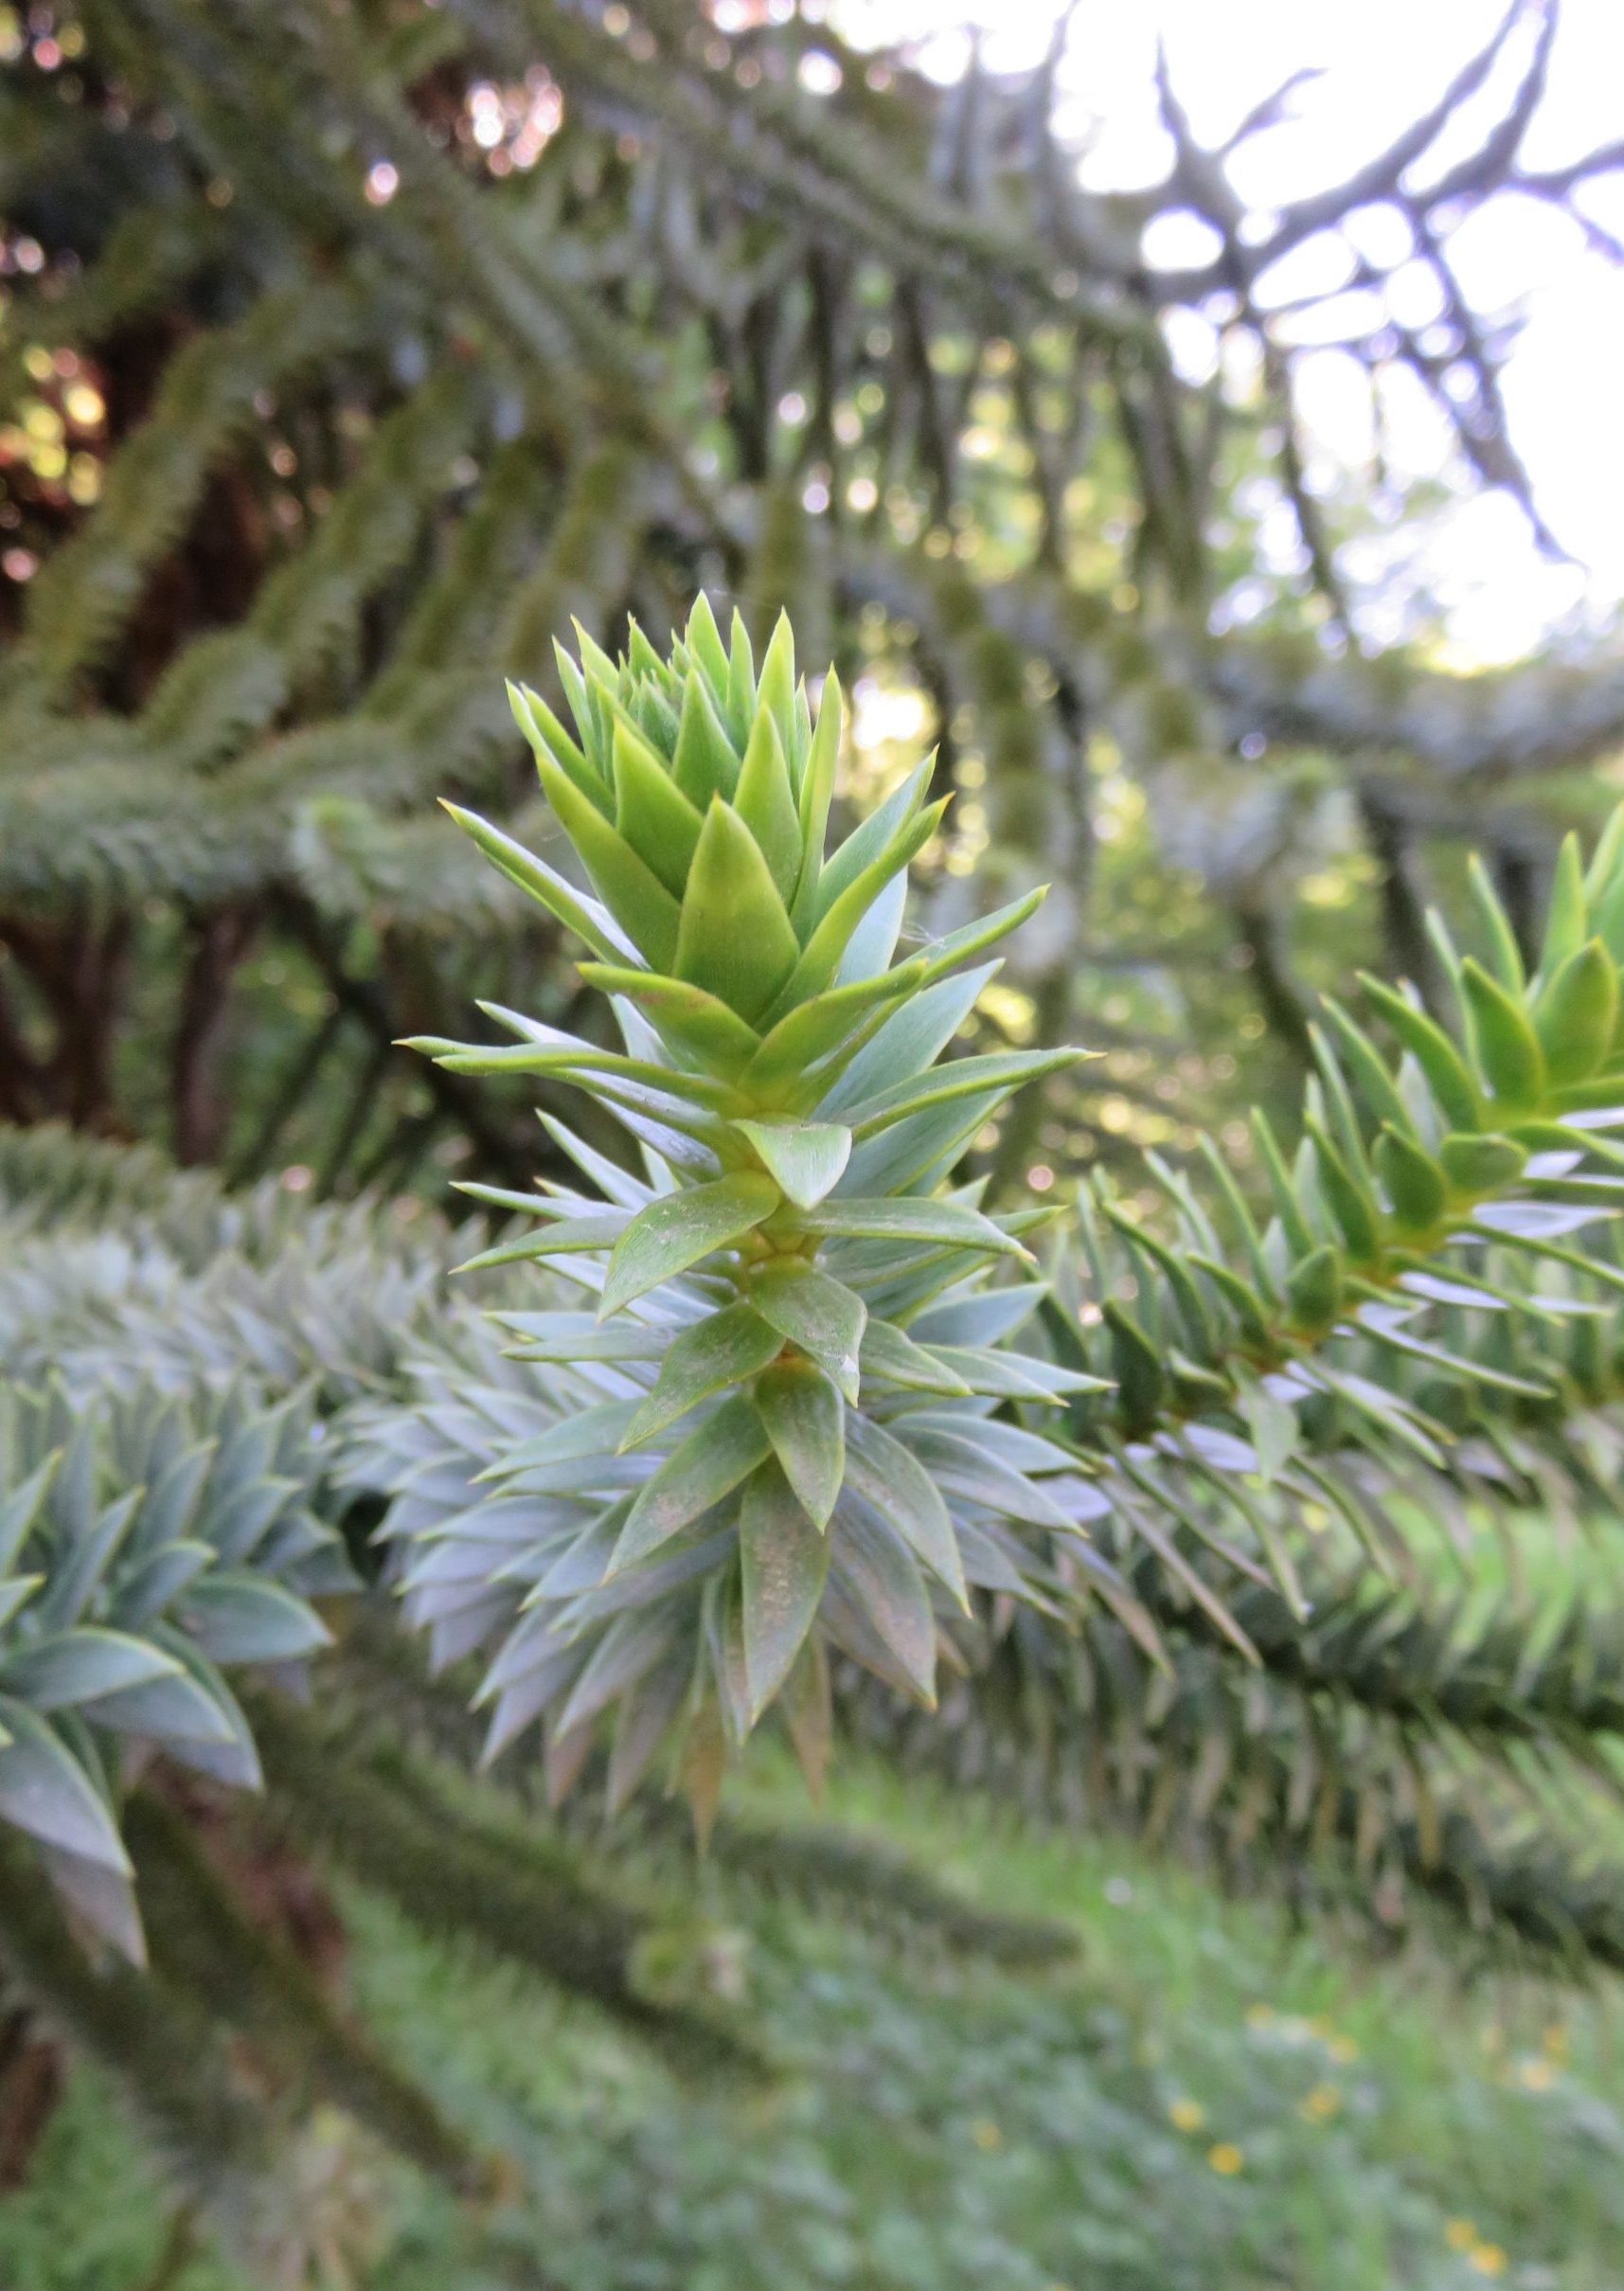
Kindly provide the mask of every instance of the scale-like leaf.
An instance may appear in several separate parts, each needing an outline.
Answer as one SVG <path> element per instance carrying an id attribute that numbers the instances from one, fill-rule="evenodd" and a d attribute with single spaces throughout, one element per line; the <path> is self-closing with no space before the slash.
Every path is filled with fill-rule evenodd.
<path id="1" fill-rule="evenodd" d="M 1458 1050 L 1440 1027 L 1396 990 L 1362 972 L 1360 981 L 1369 998 L 1419 1065 L 1433 1094 L 1448 1120 L 1461 1130 L 1473 1130 L 1480 1124 L 1480 1111 L 1475 1086 Z"/>
<path id="2" fill-rule="evenodd" d="M 711 1072 L 735 1080 L 760 1047 L 760 1037 L 724 1002 L 689 982 L 605 963 L 588 962 L 578 966 L 583 981 L 610 994 L 629 998 L 667 1041 L 705 1063 Z"/>
<path id="3" fill-rule="evenodd" d="M 801 846 L 798 815 L 782 739 L 771 714 L 764 709 L 756 718 L 732 800 L 734 811 L 755 838 L 787 914 L 800 870 Z"/>
<path id="4" fill-rule="evenodd" d="M 902 1006 L 889 1015 L 849 1063 L 820 1101 L 820 1113 L 842 1114 L 877 1093 L 891 1089 L 925 1070 L 946 1047 L 1001 966 L 990 963 L 909 994 Z"/>
<path id="5" fill-rule="evenodd" d="M 1470 1013 L 1478 1061 L 1500 1109 L 1526 1109 L 1540 1103 L 1546 1085 L 1546 1068 L 1540 1040 L 1526 1015 L 1522 1002 L 1470 957 L 1461 964 L 1460 981 Z"/>
<path id="6" fill-rule="evenodd" d="M 830 1238 L 845 1237 L 940 1243 L 997 1254 L 1028 1256 L 1019 1242 L 976 1209 L 942 1199 L 828 1199 L 805 1214 L 802 1221 L 811 1231 Z"/>
<path id="7" fill-rule="evenodd" d="M 741 1608 L 744 1659 L 752 1717 L 758 1716 L 787 1679 L 812 1630 L 828 1575 L 830 1543 L 811 1521 L 776 1460 L 759 1465 L 743 1491 L 740 1518 Z"/>
<path id="8" fill-rule="evenodd" d="M 1003 1097 L 1022 1085 L 1077 1062 L 1085 1053 L 1063 1048 L 1050 1051 L 1023 1051 L 962 1058 L 920 1075 L 909 1077 L 844 1109 L 854 1137 L 865 1138 L 893 1123 L 935 1104 L 985 1092 Z"/>
<path id="9" fill-rule="evenodd" d="M 835 1053 L 863 1041 L 865 1029 L 886 1005 L 904 1001 L 924 979 L 926 965 L 916 959 L 881 975 L 831 988 L 791 1010 L 770 1029 L 741 1080 L 743 1086 L 770 1103 L 787 1084 L 800 1083 L 827 1060 L 826 1078 L 831 1080 L 840 1064 Z"/>
<path id="10" fill-rule="evenodd" d="M 705 1185 L 688 1187 L 652 1201 L 633 1219 L 613 1247 L 599 1307 L 599 1318 L 605 1318 L 639 1296 L 685 1271 L 758 1226 L 780 1206 L 782 1196 L 775 1181 L 764 1175 L 743 1171 Z"/>
<path id="11" fill-rule="evenodd" d="M 950 1514 L 941 1495 L 919 1459 L 882 1427 L 864 1418 L 854 1418 L 850 1430 L 848 1474 L 853 1490 L 893 1527 L 966 1613 L 969 1605 L 961 1557 Z"/>
<path id="12" fill-rule="evenodd" d="M 837 676 L 831 668 L 823 684 L 817 721 L 803 774 L 798 799 L 799 821 L 804 853 L 802 871 L 795 891 L 792 911 L 798 934 L 810 930 L 819 893 L 828 817 L 835 784 L 844 722 L 844 699 Z"/>
<path id="13" fill-rule="evenodd" d="M 1612 1045 L 1619 1017 L 1619 981 L 1615 965 L 1599 939 L 1593 938 L 1572 954 L 1550 979 L 1535 1006 L 1534 1022 L 1552 1083 L 1564 1085 L 1586 1080 L 1602 1065 Z"/>
<path id="14" fill-rule="evenodd" d="M 80 1626 L 22 1645 L 0 1658 L 0 1691 L 23 1699 L 39 1711 L 72 1706 L 178 1672 L 178 1665 L 149 1643 L 127 1634 L 94 1626 Z"/>
<path id="15" fill-rule="evenodd" d="M 108 1807 L 87 1775 L 48 1723 L 22 1702 L 0 1693 L 0 1817 L 36 1838 L 127 1876 L 131 1868 Z"/>
<path id="16" fill-rule="evenodd" d="M 610 1575 L 618 1574 L 640 1562 L 731 1492 L 771 1451 L 771 1441 L 749 1397 L 738 1395 L 724 1401 L 663 1461 L 636 1495 L 609 1564 Z"/>
<path id="17" fill-rule="evenodd" d="M 900 1531 L 868 1507 L 856 1503 L 842 1507 L 830 1530 L 830 1594 L 841 1589 L 849 1598 L 865 1630 L 875 1638 L 882 1661 L 888 1660 L 900 1684 L 928 1707 L 935 1707 L 936 1625 L 923 1576 Z"/>
<path id="18" fill-rule="evenodd" d="M 677 901 L 682 899 L 690 862 L 701 832 L 702 814 L 678 788 L 646 743 L 622 723 L 616 724 L 613 750 L 616 830 Z"/>
<path id="19" fill-rule="evenodd" d="M 923 1348 L 889 1321 L 871 1319 L 865 1328 L 861 1354 L 862 1374 L 902 1387 L 968 1397 L 971 1388 L 936 1351 Z"/>
<path id="20" fill-rule="evenodd" d="M 769 1260 L 752 1271 L 747 1293 L 755 1311 L 782 1335 L 797 1345 L 824 1369 L 848 1402 L 856 1405 L 859 1389 L 859 1351 L 868 1316 L 863 1298 L 832 1277 L 796 1257 Z"/>
<path id="21" fill-rule="evenodd" d="M 795 968 L 800 948 L 758 842 L 732 808 L 718 796 L 707 811 L 688 874 L 671 960 L 658 964 L 718 997 L 752 1024 L 774 1001 Z"/>
<path id="22" fill-rule="evenodd" d="M 783 1120 L 755 1120 L 740 1118 L 732 1126 L 747 1138 L 786 1197 L 802 1208 L 812 1208 L 828 1195 L 844 1172 L 851 1153 L 852 1131 L 839 1123 Z"/>
<path id="23" fill-rule="evenodd" d="M 618 963 L 639 951 L 607 908 L 578 891 L 551 868 L 480 816 L 442 798 L 442 808 L 510 880 L 529 894 L 604 959 Z"/>
<path id="24" fill-rule="evenodd" d="M 1373 1154 L 1376 1171 L 1386 1192 L 1394 1219 L 1407 1231 L 1419 1233 L 1430 1230 L 1444 1213 L 1448 1190 L 1446 1176 L 1437 1163 L 1406 1135 L 1385 1123 L 1376 1142 Z"/>
<path id="25" fill-rule="evenodd" d="M 308 1603 L 276 1583 L 249 1574 L 217 1569 L 192 1583 L 179 1608 L 187 1631 L 204 1653 L 222 1663 L 283 1661 L 309 1655 L 330 1643 L 330 1635 Z"/>
<path id="26" fill-rule="evenodd" d="M 601 900 L 639 954 L 654 970 L 670 970 L 678 940 L 679 906 L 662 881 L 619 833 L 558 768 L 540 759 L 537 766 L 546 796 L 566 831 Z"/>
<path id="27" fill-rule="evenodd" d="M 741 764 L 704 676 L 696 672 L 689 675 L 685 689 L 672 764 L 673 784 L 702 814 L 715 796 L 730 801 L 738 785 Z"/>
<path id="28" fill-rule="evenodd" d="M 618 1444 L 625 1450 L 641 1445 L 717 1391 L 749 1377 L 765 1368 L 782 1348 L 781 1333 L 745 1303 L 740 1303 L 705 1316 L 670 1340 L 653 1390 L 637 1409 Z"/>
<path id="29" fill-rule="evenodd" d="M 786 981 L 764 1007 L 770 1023 L 799 1002 L 824 991 L 833 981 L 850 940 L 870 906 L 892 879 L 904 870 L 936 830 L 950 798 L 944 798 L 912 822 L 824 911 Z M 833 869 L 832 864 L 824 876 L 824 889 Z"/>
<path id="30" fill-rule="evenodd" d="M 791 1358 L 765 1369 L 754 1385 L 754 1404 L 791 1487 L 816 1528 L 825 1528 L 839 1494 L 846 1466 L 845 1408 L 841 1394 L 831 1380 L 811 1361 Z"/>

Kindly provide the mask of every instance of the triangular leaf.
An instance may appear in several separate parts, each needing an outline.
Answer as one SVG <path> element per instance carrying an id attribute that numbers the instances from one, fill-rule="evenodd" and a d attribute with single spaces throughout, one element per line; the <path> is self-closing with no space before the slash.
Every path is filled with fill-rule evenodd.
<path id="1" fill-rule="evenodd" d="M 609 1564 L 608 1575 L 617 1575 L 643 1559 L 725 1496 L 772 1452 L 770 1440 L 750 1400 L 742 1394 L 724 1400 L 658 1467 L 636 1495 Z"/>
<path id="2" fill-rule="evenodd" d="M 842 1283 L 800 1259 L 783 1258 L 767 1262 L 752 1273 L 748 1293 L 755 1310 L 776 1329 L 819 1363 L 849 1402 L 856 1405 L 859 1387 L 859 1351 L 868 1315 L 862 1298 Z"/>
<path id="3" fill-rule="evenodd" d="M 803 1215 L 807 1229 L 825 1236 L 933 1242 L 978 1248 L 990 1253 L 1029 1256 L 1021 1244 L 978 1211 L 949 1201 L 881 1198 L 827 1200 Z"/>
<path id="4" fill-rule="evenodd" d="M 612 752 L 616 800 L 615 820 L 616 831 L 676 899 L 681 899 L 702 824 L 702 813 L 680 792 L 652 750 L 622 722 L 616 723 Z"/>
<path id="5" fill-rule="evenodd" d="M 741 1507 L 740 1534 L 744 1659 L 752 1716 L 758 1717 L 787 1679 L 813 1624 L 829 1568 L 830 1542 L 811 1522 L 776 1460 L 759 1466 L 745 1488 Z"/>
<path id="6" fill-rule="evenodd" d="M 599 1307 L 599 1318 L 604 1318 L 666 1280 L 671 1279 L 759 1225 L 781 1205 L 778 1186 L 766 1176 L 745 1171 L 702 1186 L 685 1188 L 651 1202 L 627 1226 L 612 1251 Z"/>
<path id="7" fill-rule="evenodd" d="M 619 1443 L 623 1450 L 641 1445 L 704 1399 L 763 1369 L 782 1348 L 782 1335 L 743 1302 L 710 1314 L 669 1342 L 654 1389 L 641 1405 Z"/>
<path id="8" fill-rule="evenodd" d="M 670 970 L 678 940 L 679 909 L 675 898 L 648 865 L 557 767 L 538 758 L 538 770 L 544 791 L 604 904 L 643 958 L 657 971 Z"/>
<path id="9" fill-rule="evenodd" d="M 755 1405 L 788 1480 L 815 1528 L 825 1528 L 840 1491 L 845 1464 L 844 1402 L 832 1381 L 809 1360 L 787 1359 L 764 1370 L 754 1386 Z"/>
<path id="10" fill-rule="evenodd" d="M 823 1122 L 760 1121 L 736 1118 L 733 1126 L 747 1138 L 786 1196 L 802 1208 L 812 1208 L 830 1191 L 844 1172 L 851 1152 L 851 1131 L 843 1124 Z"/>
<path id="11" fill-rule="evenodd" d="M 734 809 L 757 840 L 787 914 L 800 870 L 801 850 L 799 822 L 783 745 L 772 716 L 763 709 L 757 714 L 732 801 Z"/>
<path id="12" fill-rule="evenodd" d="M 729 805 L 716 797 L 706 814 L 689 871 L 671 958 L 656 964 L 716 995 L 747 1021 L 754 1022 L 774 999 L 794 969 L 799 950 L 790 921 L 756 839 Z"/>
<path id="13" fill-rule="evenodd" d="M 670 776 L 677 789 L 703 815 L 715 796 L 731 801 L 739 780 L 741 765 L 702 674 L 691 674 L 686 687 Z"/>
<path id="14" fill-rule="evenodd" d="M 948 1508 L 927 1471 L 913 1454 L 883 1428 L 858 1414 L 852 1417 L 846 1473 L 853 1489 L 895 1528 L 965 1612 L 970 1609 L 960 1553 Z"/>

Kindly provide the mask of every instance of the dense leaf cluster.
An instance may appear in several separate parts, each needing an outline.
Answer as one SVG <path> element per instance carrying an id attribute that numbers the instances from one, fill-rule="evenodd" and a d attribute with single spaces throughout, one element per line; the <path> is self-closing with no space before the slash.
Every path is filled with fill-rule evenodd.
<path id="1" fill-rule="evenodd" d="M 660 2043 L 741 2059 L 737 2033 L 649 1991 L 649 1918 L 534 1822 L 486 1822 L 431 1756 L 468 1747 L 463 1677 L 426 1680 L 386 1624 L 470 1676 L 486 1754 L 516 1786 L 603 1785 L 614 1806 L 669 1780 L 704 1818 L 758 1723 L 783 1721 L 814 1780 L 848 1726 L 1052 1814 L 1111 1819 L 1300 1904 L 1472 1930 L 1488 1955 L 1616 1967 L 1618 1883 L 1577 1844 L 1555 1778 L 1607 1781 L 1621 1716 L 1616 1623 L 1455 1609 L 1427 1587 L 1437 1525 L 1509 1548 L 1616 1508 L 1624 831 L 1616 822 L 1587 867 L 1547 820 L 1602 798 L 1561 775 L 1616 742 L 1616 664 L 1558 661 L 1470 679 L 1360 656 L 1336 546 L 1346 510 L 1304 483 L 1292 327 L 1330 306 L 1269 309 L 1269 266 L 1376 201 L 1405 216 L 1448 317 L 1425 343 L 1401 330 L 1349 342 L 1373 376 L 1403 366 L 1485 481 L 1526 492 L 1450 220 L 1508 193 L 1565 207 L 1608 154 L 1544 174 L 1526 159 L 1556 11 L 1523 6 L 1391 149 L 1345 187 L 1254 218 L 1165 76 L 1167 181 L 1123 198 L 1082 192 L 1054 127 L 1054 70 L 954 87 L 769 21 L 725 34 L 698 10 L 500 1 L 436 8 L 88 0 L 81 63 L 0 71 L 0 1938 L 17 1978 L 120 2077 L 227 2231 L 262 2214 L 260 2113 L 235 2089 L 227 2048 L 268 2044 L 293 2084 L 338 2099 L 462 2195 L 486 2166 L 243 1917 L 183 1817 L 199 1778 L 252 1784 L 263 1763 L 276 1822 L 432 1928 L 591 1995 Z M 1247 1142 L 1146 1163 L 1086 1093 L 1101 1073 L 1163 1123 L 1175 1037 L 1144 1029 L 1169 981 L 1206 1056 L 1254 1007 L 1270 1048 L 1240 1061 Z M 1357 911 L 1381 946 L 1362 1001 L 1317 1008 L 1295 976 L 1292 904 L 1327 846 L 1373 893 Z M 892 784 L 871 743 L 853 771 L 841 679 L 807 689 L 780 607 L 816 664 L 833 655 L 848 688 L 917 687 L 940 747 Z M 1262 634 L 1226 629 L 1259 483 L 1294 521 L 1305 572 L 1275 583 Z M 1258 354 L 1255 400 L 1181 379 L 1162 328 L 1233 296 L 1232 331 Z M 1423 871 L 1464 830 L 1487 862 L 1453 909 L 1472 952 L 1425 917 Z M 1213 266 L 1158 270 L 1144 248 L 1157 219 L 1192 208 L 1222 242 Z M 455 1233 L 414 1199 L 442 1164 L 476 1168 L 478 1221 Z M 236 1190 L 82 1133 L 161 1134 Z M 942 1915 L 916 1872 L 838 1880 Z M 153 1970 L 91 1964 L 58 1910 Z M 1010 1207 L 1043 1140 L 1055 1209 Z M 453 1040 L 477 994 L 503 1047 Z M 1124 1059 L 1077 1069 L 1073 1030 Z"/>

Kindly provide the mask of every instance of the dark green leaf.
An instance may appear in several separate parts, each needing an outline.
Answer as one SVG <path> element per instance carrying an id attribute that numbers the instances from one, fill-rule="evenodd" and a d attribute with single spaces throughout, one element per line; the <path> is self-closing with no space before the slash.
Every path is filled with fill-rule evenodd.
<path id="1" fill-rule="evenodd" d="M 745 1171 L 702 1186 L 686 1187 L 652 1201 L 636 1214 L 614 1245 L 598 1310 L 602 1319 L 666 1280 L 670 1280 L 758 1226 L 781 1205 L 779 1188 L 767 1176 Z"/>
<path id="2" fill-rule="evenodd" d="M 743 1650 L 752 1717 L 758 1716 L 785 1682 L 812 1627 L 829 1568 L 830 1542 L 811 1522 L 776 1460 L 760 1465 L 745 1487 L 741 1507 L 740 1530 Z"/>
<path id="3" fill-rule="evenodd" d="M 781 1333 L 742 1302 L 710 1314 L 674 1337 L 669 1343 L 654 1389 L 640 1405 L 619 1442 L 622 1450 L 641 1445 L 711 1394 L 751 1376 L 766 1367 L 782 1347 Z"/>
<path id="4" fill-rule="evenodd" d="M 844 1402 L 833 1382 L 810 1360 L 786 1359 L 765 1369 L 756 1380 L 754 1403 L 788 1481 L 816 1528 L 825 1528 L 839 1494 L 845 1466 Z"/>
<path id="5" fill-rule="evenodd" d="M 889 1523 L 967 1613 L 969 1604 L 961 1557 L 949 1511 L 932 1477 L 914 1455 L 881 1426 L 855 1413 L 850 1423 L 847 1473 L 853 1490 Z"/>
<path id="6" fill-rule="evenodd" d="M 801 1217 L 807 1230 L 824 1236 L 942 1243 L 991 1253 L 1028 1256 L 1021 1244 L 982 1213 L 962 1205 L 939 1199 L 828 1199 Z"/>
<path id="7" fill-rule="evenodd" d="M 867 1317 L 864 1300 L 836 1280 L 797 1258 L 772 1259 L 753 1271 L 747 1295 L 756 1311 L 784 1336 L 804 1350 L 830 1376 L 847 1400 L 855 1405 L 859 1389 L 859 1351 Z"/>
<path id="8" fill-rule="evenodd" d="M 635 1498 L 609 1564 L 609 1575 L 616 1575 L 642 1560 L 723 1498 L 771 1453 L 771 1441 L 751 1401 L 741 1393 L 723 1401 L 656 1469 Z"/>

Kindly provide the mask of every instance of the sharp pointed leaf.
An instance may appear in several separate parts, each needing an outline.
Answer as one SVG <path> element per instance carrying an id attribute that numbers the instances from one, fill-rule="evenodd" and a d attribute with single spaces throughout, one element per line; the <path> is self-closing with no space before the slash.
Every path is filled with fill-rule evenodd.
<path id="1" fill-rule="evenodd" d="M 844 1172 L 851 1152 L 851 1131 L 843 1124 L 825 1122 L 764 1121 L 737 1119 L 733 1126 L 747 1138 L 786 1196 L 802 1208 L 812 1208 L 830 1191 Z"/>
<path id="2" fill-rule="evenodd" d="M 782 1335 L 743 1302 L 709 1315 L 673 1338 L 667 1350 L 654 1389 L 640 1406 L 619 1442 L 623 1449 L 639 1446 L 709 1396 L 763 1369 L 782 1348 Z"/>
<path id="3" fill-rule="evenodd" d="M 810 1360 L 787 1359 L 762 1371 L 754 1387 L 755 1405 L 787 1479 L 816 1528 L 826 1527 L 841 1488 L 845 1459 L 845 1406 L 833 1382 Z"/>
<path id="4" fill-rule="evenodd" d="M 714 994 L 752 1024 L 774 1000 L 795 967 L 799 950 L 790 921 L 756 839 L 732 809 L 718 797 L 707 811 L 689 872 L 671 961 L 657 965 Z"/>
<path id="5" fill-rule="evenodd" d="M 685 1188 L 653 1201 L 636 1214 L 613 1247 L 598 1315 L 604 1318 L 647 1291 L 678 1275 L 759 1225 L 781 1205 L 778 1186 L 766 1176 L 745 1171 L 702 1186 Z"/>
<path id="6" fill-rule="evenodd" d="M 810 1520 L 776 1460 L 760 1465 L 745 1488 L 741 1508 L 740 1533 L 744 1661 L 752 1716 L 757 1717 L 784 1685 L 812 1628 L 829 1569 L 830 1542 Z"/>

